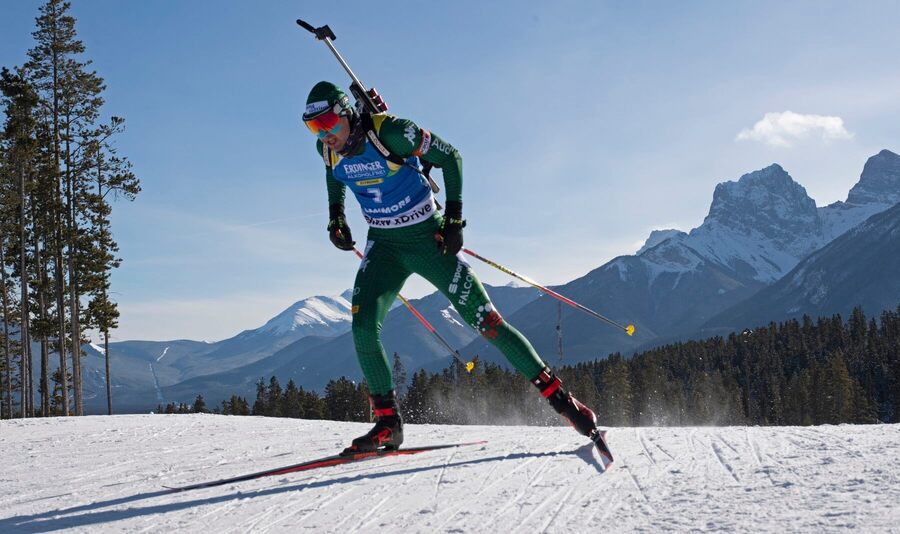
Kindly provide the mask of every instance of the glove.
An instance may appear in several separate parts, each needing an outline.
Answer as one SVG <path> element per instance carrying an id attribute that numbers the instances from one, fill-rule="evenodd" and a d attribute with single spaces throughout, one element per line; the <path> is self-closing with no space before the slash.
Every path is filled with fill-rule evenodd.
<path id="1" fill-rule="evenodd" d="M 463 243 L 463 234 L 462 230 L 467 223 L 462 218 L 462 203 L 457 201 L 447 201 L 444 217 L 439 230 L 435 237 L 438 242 L 437 245 L 444 255 L 455 255 L 461 250 Z"/>
<path id="2" fill-rule="evenodd" d="M 343 250 L 353 250 L 355 243 L 352 239 L 351 232 L 344 215 L 343 205 L 337 204 L 329 205 L 329 221 L 327 229 L 329 233 L 329 238 L 336 248 Z"/>

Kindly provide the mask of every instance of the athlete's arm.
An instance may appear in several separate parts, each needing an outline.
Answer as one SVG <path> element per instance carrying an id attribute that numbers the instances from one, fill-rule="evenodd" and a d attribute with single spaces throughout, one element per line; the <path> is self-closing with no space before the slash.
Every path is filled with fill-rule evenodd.
<path id="1" fill-rule="evenodd" d="M 456 202 L 461 202 L 462 188 L 462 159 L 457 149 L 434 134 L 420 128 L 412 121 L 391 116 L 387 116 L 382 123 L 378 133 L 379 138 L 392 153 L 406 157 L 414 155 L 441 168 L 444 180 L 447 201 Z"/>
<path id="2" fill-rule="evenodd" d="M 336 205 L 343 206 L 345 201 L 346 185 L 337 180 L 333 175 L 332 169 L 330 166 L 326 166 L 326 181 L 328 196 L 328 200 L 329 206 Z M 321 140 L 317 140 L 316 148 L 321 158 L 323 156 L 323 144 Z"/>

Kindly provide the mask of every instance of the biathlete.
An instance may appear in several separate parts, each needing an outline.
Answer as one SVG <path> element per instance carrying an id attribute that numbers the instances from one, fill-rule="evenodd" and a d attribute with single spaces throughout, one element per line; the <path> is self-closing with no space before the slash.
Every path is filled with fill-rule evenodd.
<path id="1" fill-rule="evenodd" d="M 395 394 L 392 370 L 379 337 L 383 321 L 407 278 L 416 272 L 442 291 L 463 319 L 497 347 L 520 373 L 530 380 L 550 403 L 579 433 L 590 437 L 597 427 L 595 413 L 573 397 L 521 333 L 504 321 L 462 253 L 464 220 L 462 216 L 462 158 L 455 148 L 436 135 L 410 121 L 385 114 L 357 113 L 347 96 L 337 85 L 322 81 L 310 91 L 302 120 L 318 139 L 316 147 L 324 162 L 329 205 L 328 235 L 332 243 L 341 250 L 353 250 L 355 245 L 344 214 L 345 191 L 349 187 L 359 203 L 369 228 L 363 259 L 357 272 L 352 299 L 352 332 L 358 358 L 369 388 L 375 426 L 370 432 L 353 440 L 344 453 L 398 448 L 403 441 L 403 422 Z M 417 170 L 421 159 L 442 169 L 447 198 L 443 217 L 438 211 L 430 185 Z"/>

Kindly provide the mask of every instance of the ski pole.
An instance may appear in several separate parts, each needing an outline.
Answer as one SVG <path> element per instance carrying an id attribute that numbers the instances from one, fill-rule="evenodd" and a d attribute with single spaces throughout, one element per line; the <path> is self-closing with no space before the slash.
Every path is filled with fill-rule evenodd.
<path id="1" fill-rule="evenodd" d="M 549 295 L 571 306 L 625 331 L 630 336 L 634 335 L 635 328 L 633 324 L 624 326 L 552 290 L 541 285 L 527 277 L 519 274 L 505 267 L 483 257 L 467 248 L 462 248 L 463 252 L 480 260 L 503 272 L 521 280 Z"/>
<path id="2" fill-rule="evenodd" d="M 450 351 L 452 356 L 461 364 L 464 366 L 467 372 L 471 373 L 475 365 L 473 361 L 465 362 L 458 350 L 454 349 L 436 330 L 411 304 L 406 298 L 398 293 L 398 298 L 421 323 L 429 331 Z M 353 249 L 357 256 L 363 261 L 364 257 L 358 249 L 354 247 Z"/>

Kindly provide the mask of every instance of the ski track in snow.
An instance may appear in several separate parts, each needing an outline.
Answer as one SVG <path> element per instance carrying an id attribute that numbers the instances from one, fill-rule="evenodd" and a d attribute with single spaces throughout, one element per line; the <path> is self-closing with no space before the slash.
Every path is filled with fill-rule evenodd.
<path id="1" fill-rule="evenodd" d="M 612 428 L 608 435 L 617 462 L 603 473 L 587 441 L 568 427 L 495 427 L 406 425 L 408 446 L 486 440 L 486 444 L 369 461 L 178 493 L 165 492 L 162 485 L 182 485 L 280 466 L 335 453 L 369 425 L 339 422 L 202 415 L 128 415 L 0 421 L 0 445 L 6 466 L 0 477 L 0 532 L 161 532 L 184 531 L 227 532 L 539 532 L 768 531 L 833 532 L 851 529 L 869 532 L 899 532 L 900 526 L 900 425 L 779 427 Z"/>

